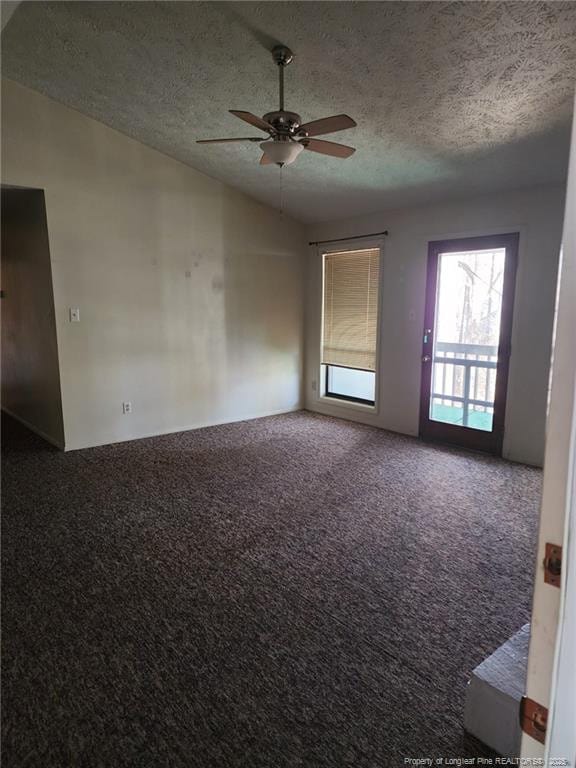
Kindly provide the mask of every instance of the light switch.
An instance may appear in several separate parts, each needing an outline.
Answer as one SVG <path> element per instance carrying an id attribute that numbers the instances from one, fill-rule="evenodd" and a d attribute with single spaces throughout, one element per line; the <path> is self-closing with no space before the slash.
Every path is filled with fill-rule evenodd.
<path id="1" fill-rule="evenodd" d="M 80 312 L 79 308 L 74 308 L 70 307 L 69 312 L 70 322 L 80 322 Z"/>

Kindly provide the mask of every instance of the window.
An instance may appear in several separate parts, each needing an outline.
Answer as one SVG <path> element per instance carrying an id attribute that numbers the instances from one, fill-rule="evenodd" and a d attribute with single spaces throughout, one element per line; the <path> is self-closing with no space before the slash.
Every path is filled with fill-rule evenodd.
<path id="1" fill-rule="evenodd" d="M 345 251 L 324 254 L 323 277 L 322 364 L 325 368 L 324 395 L 331 397 L 374 405 L 375 401 L 375 382 L 380 251 L 377 247 L 363 250 Z"/>

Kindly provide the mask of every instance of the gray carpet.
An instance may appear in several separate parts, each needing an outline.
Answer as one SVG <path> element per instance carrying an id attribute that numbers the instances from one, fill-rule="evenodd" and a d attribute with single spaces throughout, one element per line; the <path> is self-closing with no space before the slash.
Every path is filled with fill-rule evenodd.
<path id="1" fill-rule="evenodd" d="M 461 723 L 466 681 L 473 667 L 529 619 L 541 475 L 538 470 L 456 450 L 440 448 L 364 426 L 303 412 L 63 454 L 6 417 L 3 422 L 3 687 L 3 764 L 8 767 L 216 767 L 283 768 L 290 766 L 381 768 L 404 765 L 404 757 L 489 755 L 489 751 L 463 735 Z"/>

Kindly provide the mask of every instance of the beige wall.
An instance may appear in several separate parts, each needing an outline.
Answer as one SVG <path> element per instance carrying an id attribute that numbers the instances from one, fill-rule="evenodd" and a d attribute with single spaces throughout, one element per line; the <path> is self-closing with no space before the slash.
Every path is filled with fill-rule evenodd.
<path id="1" fill-rule="evenodd" d="M 562 229 L 564 189 L 561 185 L 501 193 L 454 203 L 385 212 L 360 218 L 316 225 L 308 230 L 309 240 L 322 240 L 390 230 L 383 243 L 382 286 L 380 329 L 378 404 L 377 412 L 323 400 L 313 387 L 318 378 L 319 366 L 321 300 L 321 250 L 310 249 L 308 264 L 306 403 L 309 409 L 358 420 L 398 432 L 414 435 L 418 433 L 420 382 L 420 365 L 428 240 L 520 231 L 520 242 L 503 455 L 512 460 L 541 465 L 543 458 L 547 394 L 557 269 Z"/>
<path id="2" fill-rule="evenodd" d="M 2 189 L 2 329 L 2 377 L 1 398 L 4 409 L 58 446 L 63 447 L 64 439 L 57 346 L 50 260 L 43 193 L 37 190 Z"/>
<path id="3" fill-rule="evenodd" d="M 45 189 L 55 300 L 66 448 L 76 448 L 297 409 L 301 405 L 304 237 L 302 228 L 279 213 L 97 122 L 10 81 L 3 81 L 3 183 Z M 69 323 L 69 307 L 80 308 L 81 323 Z M 123 415 L 122 402 L 131 400 L 133 413 Z"/>

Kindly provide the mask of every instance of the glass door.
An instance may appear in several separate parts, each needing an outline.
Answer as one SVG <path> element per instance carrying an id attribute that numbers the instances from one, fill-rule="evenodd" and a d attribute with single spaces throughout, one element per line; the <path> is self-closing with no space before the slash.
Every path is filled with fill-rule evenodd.
<path id="1" fill-rule="evenodd" d="M 512 319 L 512 311 L 518 242 L 518 234 L 503 235 L 432 242 L 429 247 L 425 325 L 423 337 L 420 435 L 426 439 L 433 439 L 500 454 L 502 447 Z"/>

